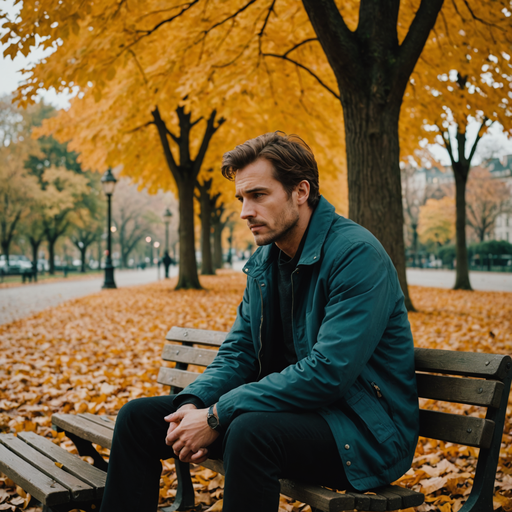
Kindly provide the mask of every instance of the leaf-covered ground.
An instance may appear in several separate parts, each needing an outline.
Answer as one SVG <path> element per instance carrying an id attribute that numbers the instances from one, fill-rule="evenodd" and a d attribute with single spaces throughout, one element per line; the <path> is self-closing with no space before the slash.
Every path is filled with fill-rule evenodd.
<path id="1" fill-rule="evenodd" d="M 218 277 L 202 277 L 203 291 L 174 291 L 175 280 L 138 287 L 104 291 L 0 327 L 0 432 L 31 430 L 51 438 L 65 448 L 74 452 L 73 443 L 51 429 L 51 414 L 58 412 L 85 412 L 114 415 L 126 401 L 134 398 L 168 393 L 156 381 L 165 334 L 172 325 L 227 331 L 234 319 L 245 283 L 245 275 L 224 271 Z M 504 353 L 512 353 L 512 294 L 493 292 L 466 292 L 429 288 L 411 287 L 412 297 L 418 312 L 409 314 L 416 345 L 421 347 Z M 426 503 L 419 508 L 421 512 L 438 509 L 444 512 L 457 512 L 471 489 L 476 449 L 420 439 L 412 469 L 401 479 L 401 484 L 426 493 Z M 495 507 L 512 512 L 512 434 L 509 408 L 496 483 Z M 197 468 L 194 475 L 197 509 L 214 511 L 222 508 L 223 477 L 203 468 Z M 35 510 L 22 490 L 0 474 L 0 510 Z M 165 461 L 161 487 L 161 505 L 170 503 L 175 494 L 176 478 L 172 461 Z M 282 498 L 281 511 L 309 511 L 309 507 Z M 480 415 L 478 408 L 468 407 L 467 414 Z"/>

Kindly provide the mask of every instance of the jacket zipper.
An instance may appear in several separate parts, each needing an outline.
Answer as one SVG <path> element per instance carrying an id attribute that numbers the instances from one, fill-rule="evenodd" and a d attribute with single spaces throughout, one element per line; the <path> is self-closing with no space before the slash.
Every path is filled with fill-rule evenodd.
<path id="1" fill-rule="evenodd" d="M 260 342 L 258 353 L 258 362 L 259 368 L 258 375 L 256 380 L 259 380 L 262 370 L 261 358 L 262 344 L 262 329 L 264 316 L 263 315 L 263 296 L 260 283 L 256 280 L 259 289 L 261 302 L 261 315 L 259 333 L 259 344 Z"/>

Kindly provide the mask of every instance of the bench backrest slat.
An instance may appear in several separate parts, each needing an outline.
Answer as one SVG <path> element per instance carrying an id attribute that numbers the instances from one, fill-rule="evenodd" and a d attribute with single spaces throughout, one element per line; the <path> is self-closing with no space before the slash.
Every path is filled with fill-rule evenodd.
<path id="1" fill-rule="evenodd" d="M 172 344 L 165 344 L 162 355 L 163 360 L 167 361 L 191 364 L 201 366 L 208 366 L 213 360 L 217 354 L 217 350 L 207 349 L 202 349 L 198 348 Z"/>
<path id="2" fill-rule="evenodd" d="M 199 373 L 173 368 L 161 367 L 158 375 L 157 382 L 160 384 L 170 386 L 181 389 L 184 388 L 196 380 L 196 378 L 200 375 Z"/>
<path id="3" fill-rule="evenodd" d="M 502 394 L 504 388 L 503 383 L 497 381 L 478 379 L 474 379 L 451 377 L 430 374 L 416 373 L 418 389 L 418 395 L 422 398 L 480 406 L 490 407 L 499 407 Z"/>
<path id="4" fill-rule="evenodd" d="M 415 348 L 415 366 L 417 371 L 440 373 L 480 378 L 503 380 L 508 371 L 507 364 L 510 364 L 510 357 L 497 354 L 479 353 L 464 352 L 434 349 Z"/>
<path id="5" fill-rule="evenodd" d="M 489 448 L 492 440 L 495 424 L 493 421 L 487 419 L 447 413 L 436 411 L 420 409 L 420 436 L 437 439 L 444 441 L 476 447 L 483 448 Z"/>
<path id="6" fill-rule="evenodd" d="M 219 347 L 225 339 L 227 335 L 226 332 L 207 330 L 176 327 L 172 327 L 166 335 L 166 340 L 171 341 L 199 344 Z"/>

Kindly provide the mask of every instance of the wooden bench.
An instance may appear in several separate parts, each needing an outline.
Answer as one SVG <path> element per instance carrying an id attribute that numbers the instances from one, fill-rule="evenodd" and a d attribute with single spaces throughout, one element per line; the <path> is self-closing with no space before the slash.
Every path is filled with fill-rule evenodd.
<path id="1" fill-rule="evenodd" d="M 424 408 L 420 410 L 420 436 L 480 448 L 472 490 L 461 512 L 491 512 L 495 477 L 512 376 L 510 356 L 415 348 L 415 359 L 419 396 L 428 399 L 487 407 L 485 419 L 458 413 L 445 413 Z M 425 500 L 423 494 L 395 485 L 375 489 L 368 493 L 347 492 L 343 494 L 322 487 L 289 480 L 281 480 L 281 492 L 292 498 L 309 504 L 315 510 L 330 512 L 349 510 L 380 511 L 403 509 L 418 506 Z M 157 382 L 171 387 L 171 393 L 177 393 L 197 378 L 198 373 L 189 371 L 189 365 L 206 367 L 212 360 L 217 352 L 211 348 L 219 348 L 227 333 L 173 327 L 165 338 L 173 344 L 164 345 L 163 360 L 175 363 L 175 367 L 161 367 Z M 91 511 L 102 491 L 101 483 L 95 489 L 90 475 L 87 485 L 94 488 L 95 496 L 86 504 L 76 482 L 64 482 L 61 474 L 56 474 L 54 466 L 49 473 L 46 465 L 37 465 L 37 470 L 69 490 L 67 505 L 56 499 L 64 494 L 55 492 L 45 495 L 49 486 L 35 490 L 35 483 L 26 476 L 35 471 L 32 457 L 14 446 L 13 435 L 0 435 L 0 470 L 49 507 L 57 512 L 78 508 Z M 106 470 L 107 464 L 94 448 L 93 443 L 110 449 L 115 421 L 109 418 L 87 414 L 56 414 L 51 418 L 55 428 L 66 432 L 81 454 L 92 456 L 98 469 L 88 466 L 92 470 Z M 188 509 L 194 507 L 194 492 L 188 465 L 177 460 L 178 487 L 174 504 L 166 512 Z M 17 436 L 52 460 L 56 460 L 55 451 L 64 452 L 49 441 L 29 433 L 24 433 Z M 66 460 L 62 469 L 85 482 L 83 468 L 76 469 Z M 223 474 L 222 461 L 208 460 L 201 465 Z M 19 466 L 23 461 L 28 467 L 15 466 L 14 458 Z"/>

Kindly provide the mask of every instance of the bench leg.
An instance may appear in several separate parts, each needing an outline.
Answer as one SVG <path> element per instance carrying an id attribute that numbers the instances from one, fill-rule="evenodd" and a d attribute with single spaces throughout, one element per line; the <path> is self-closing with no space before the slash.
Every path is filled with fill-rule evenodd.
<path id="1" fill-rule="evenodd" d="M 172 506 L 161 509 L 164 512 L 184 511 L 185 510 L 195 508 L 195 499 L 193 486 L 190 473 L 190 465 L 179 460 L 180 459 L 175 459 L 175 466 L 178 482 L 178 487 L 175 500 Z"/>
<path id="2" fill-rule="evenodd" d="M 78 451 L 81 456 L 89 456 L 93 458 L 94 463 L 93 465 L 97 468 L 103 471 L 107 472 L 108 464 L 99 453 L 95 449 L 90 441 L 87 441 L 71 433 L 66 432 L 66 436 L 74 443 Z"/>

